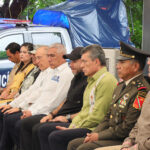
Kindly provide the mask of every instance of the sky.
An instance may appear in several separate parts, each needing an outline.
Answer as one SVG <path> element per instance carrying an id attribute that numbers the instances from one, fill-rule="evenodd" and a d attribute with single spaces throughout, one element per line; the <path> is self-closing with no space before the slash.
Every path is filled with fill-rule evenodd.
<path id="1" fill-rule="evenodd" d="M 4 2 L 2 1 L 4 0 L 0 0 L 0 8 L 2 6 Z M 10 0 L 9 4 L 10 6 L 13 0 Z"/>
<path id="2" fill-rule="evenodd" d="M 0 0 L 0 8 L 3 4 L 3 0 Z"/>

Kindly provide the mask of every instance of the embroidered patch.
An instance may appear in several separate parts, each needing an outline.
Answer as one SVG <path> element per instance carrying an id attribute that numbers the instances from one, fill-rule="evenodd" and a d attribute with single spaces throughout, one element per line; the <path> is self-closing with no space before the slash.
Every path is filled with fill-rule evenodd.
<path id="1" fill-rule="evenodd" d="M 137 109 L 141 109 L 143 103 L 145 99 L 146 93 L 145 91 L 139 91 L 137 96 L 133 104 L 133 107 Z"/>
<path id="2" fill-rule="evenodd" d="M 55 82 L 59 82 L 59 76 L 54 75 L 51 79 L 52 80 L 57 81 Z"/>

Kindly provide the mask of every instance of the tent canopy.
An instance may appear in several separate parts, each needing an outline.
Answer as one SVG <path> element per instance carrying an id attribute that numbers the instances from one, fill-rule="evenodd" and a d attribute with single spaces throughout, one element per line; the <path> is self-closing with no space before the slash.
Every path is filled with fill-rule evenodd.
<path id="1" fill-rule="evenodd" d="M 122 0 L 68 0 L 68 1 L 61 3 L 57 5 L 51 6 L 47 8 L 39 10 L 35 13 L 33 20 L 33 23 L 37 24 L 41 24 L 53 26 L 59 26 L 67 28 L 69 32 L 72 42 L 73 47 L 82 46 L 86 46 L 92 44 L 100 44 L 102 47 L 107 48 L 116 48 L 120 47 L 119 42 L 120 40 L 125 42 L 129 44 L 132 44 L 130 40 L 130 36 L 127 18 L 126 9 Z"/>

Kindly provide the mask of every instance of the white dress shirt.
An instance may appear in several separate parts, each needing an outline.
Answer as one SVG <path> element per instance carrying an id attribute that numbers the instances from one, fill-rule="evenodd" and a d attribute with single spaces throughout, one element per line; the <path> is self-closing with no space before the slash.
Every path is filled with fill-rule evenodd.
<path id="1" fill-rule="evenodd" d="M 29 99 L 30 103 L 31 101 L 33 102 L 40 94 L 40 88 L 44 81 L 50 78 L 52 70 L 49 66 L 48 68 L 40 72 L 40 73 L 33 85 L 30 86 L 29 89 L 24 92 L 12 101 L 10 104 L 12 107 L 21 107 L 18 105 L 21 105 L 21 103 L 25 105 Z"/>
<path id="2" fill-rule="evenodd" d="M 50 69 L 49 72 L 50 70 L 49 76 L 45 76 L 42 83 L 41 82 L 38 88 L 37 86 L 31 91 L 30 87 L 28 91 L 30 91 L 30 93 L 28 96 L 23 93 L 25 97 L 25 100 L 21 101 L 23 102 L 18 105 L 23 109 L 26 109 L 31 111 L 32 115 L 39 114 L 47 114 L 52 111 L 59 106 L 62 102 L 62 101 L 66 99 L 67 93 L 70 86 L 71 81 L 73 77 L 72 71 L 68 65 L 68 63 L 64 63 L 55 69 Z"/>

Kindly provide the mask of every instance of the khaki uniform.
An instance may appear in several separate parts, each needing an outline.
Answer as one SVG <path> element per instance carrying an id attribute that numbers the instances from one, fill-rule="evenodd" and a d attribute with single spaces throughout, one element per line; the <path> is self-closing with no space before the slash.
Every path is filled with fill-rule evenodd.
<path id="1" fill-rule="evenodd" d="M 99 134 L 99 140 L 91 143 L 87 143 L 83 144 L 83 138 L 71 141 L 71 143 L 69 143 L 68 150 L 91 150 L 100 147 L 117 145 L 121 144 L 124 138 L 127 137 L 130 131 L 133 127 L 137 120 L 140 114 L 141 108 L 147 93 L 149 91 L 150 87 L 146 80 L 144 79 L 143 75 L 139 75 L 139 76 L 130 81 L 130 83 L 123 89 L 124 84 L 123 82 L 119 84 L 114 93 L 112 103 L 109 111 L 105 117 L 104 121 L 100 123 L 97 127 L 93 132 L 95 132 Z"/>
<path id="2" fill-rule="evenodd" d="M 121 149 L 121 145 L 116 145 L 118 146 L 111 146 L 105 147 L 97 148 L 94 150 L 120 150 Z"/>

